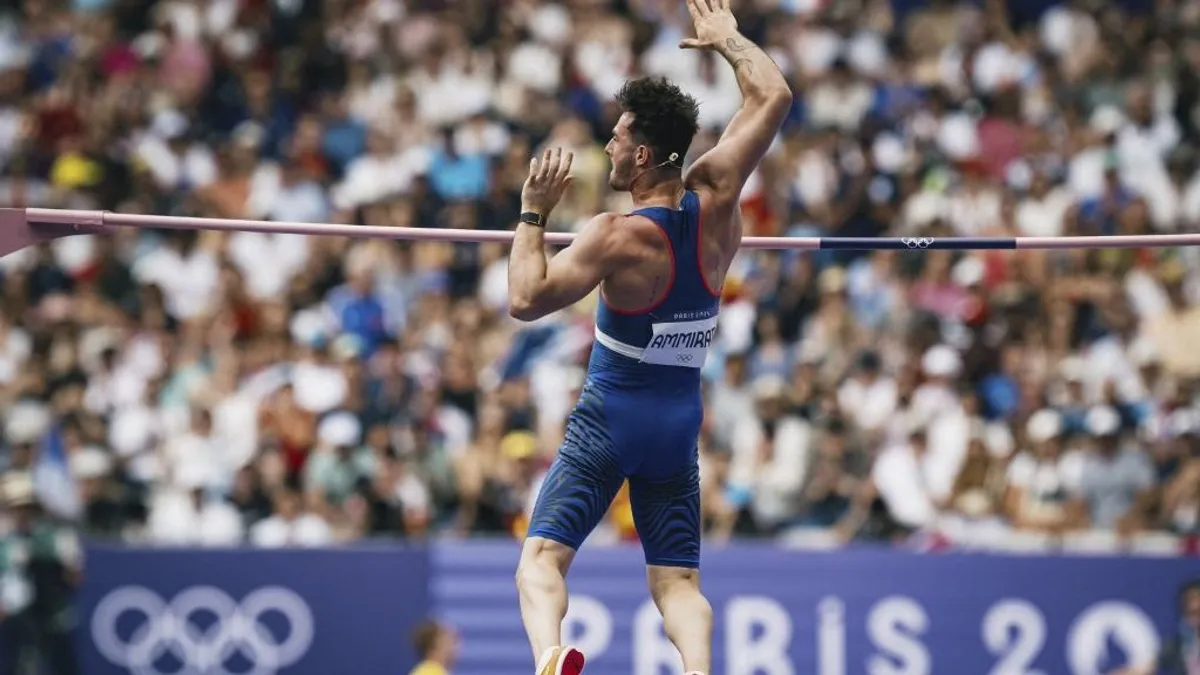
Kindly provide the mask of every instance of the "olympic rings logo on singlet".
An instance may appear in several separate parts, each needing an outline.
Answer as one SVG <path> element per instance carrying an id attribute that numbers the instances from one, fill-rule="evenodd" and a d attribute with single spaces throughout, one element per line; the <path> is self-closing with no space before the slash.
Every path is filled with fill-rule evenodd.
<path id="1" fill-rule="evenodd" d="M 652 335 L 639 360 L 645 363 L 696 368 L 701 368 L 704 364 L 708 349 L 716 334 L 717 316 L 694 321 L 652 323 Z"/>

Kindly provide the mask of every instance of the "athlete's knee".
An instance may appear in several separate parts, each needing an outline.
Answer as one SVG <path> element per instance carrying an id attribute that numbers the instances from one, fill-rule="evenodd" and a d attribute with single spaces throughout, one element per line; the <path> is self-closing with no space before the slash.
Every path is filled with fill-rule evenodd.
<path id="1" fill-rule="evenodd" d="M 529 537 L 524 544 L 516 573 L 516 583 L 519 589 L 527 589 L 542 588 L 549 584 L 561 583 L 575 554 L 575 550 L 564 544 L 539 537 Z"/>
<path id="2" fill-rule="evenodd" d="M 658 566 L 649 566 L 648 571 L 648 582 L 651 594 L 660 611 L 669 606 L 681 602 L 687 604 L 689 612 L 699 612 L 711 617 L 712 611 L 711 606 L 700 590 L 699 570 L 694 568 Z"/>

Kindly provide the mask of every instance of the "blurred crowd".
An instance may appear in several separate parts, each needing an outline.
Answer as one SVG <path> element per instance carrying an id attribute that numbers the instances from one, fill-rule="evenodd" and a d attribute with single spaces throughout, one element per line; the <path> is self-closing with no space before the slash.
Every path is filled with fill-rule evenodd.
<path id="1" fill-rule="evenodd" d="M 96 537 L 179 545 L 321 545 L 369 537 L 520 535 L 586 368 L 595 298 L 528 325 L 507 316 L 505 246 L 127 229 L 112 237 L 73 237 L 0 258 L 0 441 L 6 474 L 31 478 L 42 509 Z M 719 335 L 705 369 L 707 414 L 700 446 L 705 524 L 710 539 L 820 532 L 839 541 L 902 541 L 921 534 L 991 545 L 1085 532 L 1115 537 L 1200 535 L 1200 324 L 1200 260 L 1190 248 L 1123 251 L 742 253 L 726 281 Z M 628 197 L 609 192 L 604 145 L 616 116 L 611 97 L 630 75 L 670 76 L 700 100 L 702 128 L 687 161 L 710 148 L 741 101 L 732 70 L 717 57 L 676 48 L 691 26 L 679 0 L 28 0 L 4 4 L 0 24 L 0 200 L 4 205 L 110 209 L 123 212 L 421 227 L 511 229 L 529 156 L 548 143 L 575 150 L 575 182 L 550 227 L 569 231 L 597 211 L 629 209 Z M 1016 14 L 997 1 L 745 0 L 736 5 L 742 32 L 767 49 L 792 82 L 796 104 L 777 142 L 742 194 L 747 235 L 937 236 L 1150 234 L 1195 231 L 1200 223 L 1200 0 L 1129 4 L 1074 0 Z M 636 537 L 624 492 L 595 540 Z"/>

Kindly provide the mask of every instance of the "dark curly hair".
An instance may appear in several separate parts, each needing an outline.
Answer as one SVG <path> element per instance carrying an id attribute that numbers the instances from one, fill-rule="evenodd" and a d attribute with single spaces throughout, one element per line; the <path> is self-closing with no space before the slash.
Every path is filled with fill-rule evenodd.
<path id="1" fill-rule="evenodd" d="M 644 77 L 626 82 L 616 97 L 616 101 L 621 110 L 632 114 L 631 132 L 640 143 L 651 147 L 655 164 L 667 161 L 672 152 L 679 154 L 675 164 L 680 166 L 698 129 L 698 106 L 696 100 L 663 77 Z"/>

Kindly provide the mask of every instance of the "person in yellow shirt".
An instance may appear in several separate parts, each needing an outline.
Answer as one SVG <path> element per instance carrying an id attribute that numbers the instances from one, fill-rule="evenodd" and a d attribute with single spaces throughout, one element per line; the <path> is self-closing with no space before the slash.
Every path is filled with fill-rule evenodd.
<path id="1" fill-rule="evenodd" d="M 527 496 L 526 491 L 531 486 L 536 472 L 539 451 L 537 438 L 533 433 L 526 431 L 511 431 L 502 438 L 499 445 L 500 455 L 507 464 L 503 466 L 500 474 L 514 491 L 514 495 L 519 495 L 517 503 L 525 503 Z M 528 513 L 522 510 L 513 513 L 510 523 L 510 530 L 515 538 L 523 539 L 528 527 Z"/>
<path id="2" fill-rule="evenodd" d="M 639 541 L 634 520 L 629 493 L 629 482 L 625 481 L 610 507 L 609 516 L 610 521 L 621 541 L 628 542 Z"/>
<path id="3" fill-rule="evenodd" d="M 409 673 L 409 675 L 450 675 L 450 669 L 456 660 L 459 644 L 458 634 L 451 627 L 434 621 L 425 621 L 420 624 L 414 633 L 413 642 L 420 661 Z"/>

